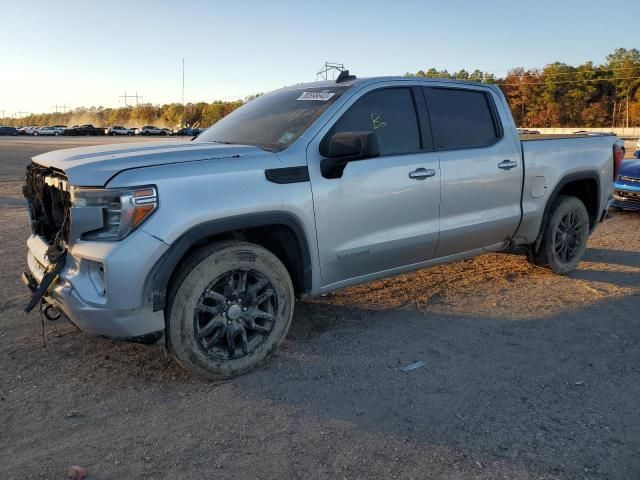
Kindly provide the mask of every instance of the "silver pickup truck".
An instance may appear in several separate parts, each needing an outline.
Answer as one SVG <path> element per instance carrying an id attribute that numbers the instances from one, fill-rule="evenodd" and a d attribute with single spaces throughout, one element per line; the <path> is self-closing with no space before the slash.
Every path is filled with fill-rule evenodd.
<path id="1" fill-rule="evenodd" d="M 83 330 L 97 335 L 164 344 L 187 369 L 209 378 L 224 378 L 243 373 L 263 362 L 284 338 L 291 322 L 296 298 L 322 294 L 333 290 L 434 265 L 497 251 L 522 252 L 532 262 L 562 275 L 574 269 L 584 254 L 588 236 L 605 217 L 615 175 L 622 159 L 620 144 L 613 136 L 520 139 L 503 94 L 492 85 L 414 78 L 357 78 L 343 72 L 336 81 L 295 85 L 256 98 L 206 130 L 195 141 L 108 145 L 55 151 L 34 157 L 27 171 L 24 193 L 28 201 L 32 232 L 28 240 L 28 270 L 22 280 L 34 291 L 28 310 L 38 306 L 49 319 L 65 317 Z"/>

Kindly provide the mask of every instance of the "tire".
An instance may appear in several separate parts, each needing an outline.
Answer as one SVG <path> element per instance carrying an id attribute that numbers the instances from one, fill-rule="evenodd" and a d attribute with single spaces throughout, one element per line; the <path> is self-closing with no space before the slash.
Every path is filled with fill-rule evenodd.
<path id="1" fill-rule="evenodd" d="M 169 350 L 180 364 L 188 370 L 206 378 L 216 380 L 230 378 L 244 373 L 262 364 L 284 339 L 289 328 L 293 314 L 295 298 L 293 286 L 287 269 L 277 257 L 265 248 L 247 242 L 224 241 L 196 250 L 180 267 L 169 291 L 167 315 L 167 337 Z M 246 272 L 245 288 L 242 287 L 242 272 Z"/>
<path id="2" fill-rule="evenodd" d="M 54 136 L 59 136 L 59 132 L 54 132 Z"/>
<path id="3" fill-rule="evenodd" d="M 36 132 L 35 132 L 31 135 L 36 136 L 40 135 Z"/>
<path id="4" fill-rule="evenodd" d="M 555 200 L 550 209 L 539 250 L 533 257 L 533 264 L 547 267 L 556 274 L 563 275 L 573 271 L 581 260 L 585 253 L 589 234 L 589 217 L 583 202 L 574 196 L 561 196 Z"/>

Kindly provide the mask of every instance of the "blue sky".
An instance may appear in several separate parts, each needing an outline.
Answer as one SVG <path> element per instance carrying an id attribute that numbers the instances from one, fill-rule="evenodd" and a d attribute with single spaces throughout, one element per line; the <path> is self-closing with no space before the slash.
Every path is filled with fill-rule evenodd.
<path id="1" fill-rule="evenodd" d="M 82 1 L 0 0 L 0 115 L 23 111 L 36 113 L 53 110 L 54 104 L 66 104 L 72 107 L 96 105 L 111 106 L 125 105 L 118 97 L 125 92 L 142 94 L 145 102 L 162 103 L 181 100 L 181 58 L 186 58 L 186 101 L 233 99 L 299 82 L 312 81 L 325 60 L 345 63 L 357 76 L 394 75 L 433 67 L 454 71 L 463 68 L 490 71 L 500 75 L 513 66 L 540 67 L 556 60 L 574 64 L 589 60 L 600 62 L 617 47 L 638 48 L 640 43 L 629 22 L 640 15 L 640 1 L 622 0 L 610 5 L 590 0 L 519 1 L 462 0 L 414 1 L 389 0 L 304 2 L 300 1 L 154 1 L 86 0 Z"/>

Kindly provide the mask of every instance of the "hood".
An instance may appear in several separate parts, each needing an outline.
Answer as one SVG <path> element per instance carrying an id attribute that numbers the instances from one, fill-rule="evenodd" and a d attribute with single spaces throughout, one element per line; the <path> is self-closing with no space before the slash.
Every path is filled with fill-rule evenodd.
<path id="1" fill-rule="evenodd" d="M 620 170 L 619 175 L 634 178 L 640 179 L 640 160 L 626 160 L 622 162 Z"/>
<path id="2" fill-rule="evenodd" d="M 104 186 L 115 175 L 125 170 L 144 167 L 196 161 L 248 156 L 253 153 L 259 153 L 263 155 L 267 152 L 251 146 L 233 145 L 225 145 L 207 142 L 168 142 L 155 142 L 112 144 L 58 150 L 46 153 L 33 157 L 33 161 L 41 165 L 58 169 L 65 173 L 71 185 L 78 186 Z"/>

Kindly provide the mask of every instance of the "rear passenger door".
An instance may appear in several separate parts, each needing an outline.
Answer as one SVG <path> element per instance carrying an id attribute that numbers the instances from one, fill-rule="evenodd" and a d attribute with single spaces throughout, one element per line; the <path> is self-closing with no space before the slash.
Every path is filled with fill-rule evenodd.
<path id="1" fill-rule="evenodd" d="M 498 111 L 505 106 L 490 88 L 463 86 L 454 88 L 448 87 L 427 87 L 423 88 L 431 122 L 435 148 L 440 160 L 441 176 L 440 239 L 436 253 L 437 258 L 499 244 L 515 233 L 521 217 L 520 207 L 523 172 L 519 145 L 510 133 L 513 127 L 503 119 L 509 118 L 508 112 Z"/>
<path id="2" fill-rule="evenodd" d="M 325 286 L 409 266 L 432 258 L 437 244 L 439 227 L 440 175 L 437 156 L 433 150 L 424 100 L 420 87 L 408 87 L 406 81 L 396 86 L 373 87 L 347 102 L 309 145 L 307 151 L 313 195 L 322 279 Z M 375 132 L 379 139 L 381 153 L 379 157 L 349 162 L 339 178 L 324 178 L 319 166 L 323 158 L 319 148 L 322 141 L 339 132 Z"/>

